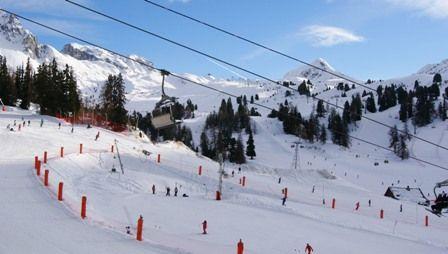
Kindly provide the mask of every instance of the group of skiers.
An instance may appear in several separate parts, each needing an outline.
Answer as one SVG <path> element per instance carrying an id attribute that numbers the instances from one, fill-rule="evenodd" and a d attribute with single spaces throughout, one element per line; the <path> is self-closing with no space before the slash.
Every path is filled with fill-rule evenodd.
<path id="1" fill-rule="evenodd" d="M 15 131 L 15 127 L 17 127 L 17 131 L 21 131 L 22 128 L 26 126 L 31 126 L 31 121 L 29 120 L 25 121 L 23 116 L 20 123 L 19 124 L 17 120 L 14 120 L 13 124 L 7 124 L 6 128 L 10 131 Z M 41 117 L 40 123 L 40 127 L 43 127 L 44 121 L 43 117 L 42 119 Z M 60 122 L 58 122 L 58 129 L 61 129 L 62 123 Z M 74 132 L 74 128 L 72 125 L 71 132 L 72 133 Z"/>
<path id="2" fill-rule="evenodd" d="M 444 193 L 441 193 L 436 197 L 435 202 L 448 202 L 448 198 L 447 193 L 443 192 Z"/>
<path id="3" fill-rule="evenodd" d="M 171 196 L 171 189 L 168 185 L 166 188 L 166 191 L 165 196 Z M 178 195 L 179 189 L 176 184 L 174 191 L 174 196 L 177 197 Z M 153 196 L 154 195 L 156 194 L 156 187 L 154 183 L 151 188 Z M 182 197 L 190 197 L 185 193 L 184 194 L 183 192 Z"/>

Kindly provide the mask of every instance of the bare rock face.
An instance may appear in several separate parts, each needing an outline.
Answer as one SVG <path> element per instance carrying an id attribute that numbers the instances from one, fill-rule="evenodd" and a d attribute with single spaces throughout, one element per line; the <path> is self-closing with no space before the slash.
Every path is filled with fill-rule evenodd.
<path id="1" fill-rule="evenodd" d="M 63 53 L 71 56 L 79 60 L 96 61 L 100 59 L 91 52 L 84 50 L 83 50 L 80 48 L 75 46 L 75 44 L 66 44 L 62 50 L 61 53 Z"/>
<path id="2" fill-rule="evenodd" d="M 13 15 L 8 14 L 0 11 L 0 33 L 4 40 L 11 43 L 11 45 L 21 46 L 22 51 L 29 54 L 33 58 L 39 58 L 39 49 L 38 42 L 36 38 L 33 34 L 23 27 L 19 20 Z"/>

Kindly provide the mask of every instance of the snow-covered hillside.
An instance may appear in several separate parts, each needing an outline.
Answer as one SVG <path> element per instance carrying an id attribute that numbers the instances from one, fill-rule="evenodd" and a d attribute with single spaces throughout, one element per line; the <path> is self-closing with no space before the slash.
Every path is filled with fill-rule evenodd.
<path id="1" fill-rule="evenodd" d="M 131 133 L 117 134 L 101 129 L 79 126 L 71 133 L 71 126 L 64 123 L 59 130 L 56 118 L 44 117 L 44 127 L 39 127 L 41 116 L 9 108 L 9 112 L 0 114 L 0 126 L 30 119 L 31 124 L 11 132 L 3 127 L 0 131 L 1 144 L 0 197 L 5 208 L 0 211 L 1 252 L 9 253 L 14 250 L 18 253 L 77 253 L 82 250 L 97 253 L 233 253 L 240 237 L 245 244 L 245 253 L 300 253 L 308 241 L 318 253 L 340 254 L 361 251 L 365 253 L 446 253 L 448 246 L 445 235 L 448 229 L 448 220 L 433 215 L 414 203 L 395 200 L 382 196 L 388 184 L 418 186 L 429 192 L 432 183 L 447 173 L 427 167 L 411 162 L 404 163 L 382 153 L 375 153 L 355 143 L 356 152 L 342 150 L 333 145 L 322 148 L 305 144 L 300 153 L 299 171 L 292 170 L 289 163 L 294 149 L 290 147 L 292 136 L 281 134 L 281 127 L 261 119 L 257 120 L 258 159 L 243 167 L 239 174 L 236 165 L 226 165 L 222 201 L 215 201 L 214 197 L 218 184 L 218 164 L 195 154 L 180 144 L 169 142 L 155 145 Z M 35 154 L 42 160 L 44 151 L 48 151 L 49 161 L 41 167 L 49 170 L 49 187 L 44 187 L 33 166 Z M 139 215 L 144 217 L 143 245 L 135 240 L 136 221 Z M 124 174 L 120 174 L 119 160 L 109 151 L 116 138 L 124 168 Z M 87 220 L 79 218 L 80 200 L 83 195 L 87 196 Z M 64 182 L 64 202 L 58 202 L 56 196 L 59 181 Z M 288 187 L 286 207 L 281 205 L 281 190 Z M 202 235 L 201 221 L 208 220 L 208 235 Z M 428 148 L 414 146 L 412 151 L 421 154 Z M 165 197 L 165 187 L 171 187 L 171 197 Z M 241 186 L 239 182 L 242 176 L 246 177 L 246 187 Z M 425 215 L 429 216 L 430 227 L 424 227 Z M 179 189 L 179 197 L 172 197 L 176 185 Z M 64 146 L 64 158 L 59 156 L 60 146 Z M 331 201 L 335 197 L 336 208 L 331 210 Z M 131 226 L 131 235 L 126 234 L 125 226 Z M 150 193 L 153 183 L 156 187 L 156 195 Z M 384 219 L 379 218 L 380 209 L 384 209 Z M 360 210 L 354 210 L 356 202 L 360 202 Z M 94 138 L 99 130 L 101 135 L 97 142 Z M 384 158 L 389 158 L 389 164 L 382 164 Z M 198 175 L 198 166 L 202 166 L 202 175 Z M 381 163 L 379 167 L 372 165 L 375 160 Z M 157 163 L 157 154 L 161 154 L 161 162 Z M 112 173 L 111 168 L 116 168 L 119 173 Z M 144 150 L 151 152 L 149 156 L 143 154 Z M 82 142 L 83 153 L 78 152 Z M 184 192 L 189 197 L 180 197 Z M 401 204 L 404 212 L 398 211 Z M 442 139 L 445 146 L 448 140 Z"/>

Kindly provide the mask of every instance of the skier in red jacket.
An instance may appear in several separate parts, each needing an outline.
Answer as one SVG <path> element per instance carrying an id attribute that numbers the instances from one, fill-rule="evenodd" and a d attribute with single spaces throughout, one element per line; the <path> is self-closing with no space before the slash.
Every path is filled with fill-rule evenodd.
<path id="1" fill-rule="evenodd" d="M 312 254 L 313 250 L 313 248 L 309 245 L 311 244 L 307 243 L 305 248 L 305 252 L 308 254 Z"/>

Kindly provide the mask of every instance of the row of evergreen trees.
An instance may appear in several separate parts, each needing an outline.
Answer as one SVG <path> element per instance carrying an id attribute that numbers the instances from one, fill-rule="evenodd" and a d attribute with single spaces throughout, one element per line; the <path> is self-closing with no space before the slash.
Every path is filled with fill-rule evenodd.
<path id="1" fill-rule="evenodd" d="M 318 141 L 325 144 L 327 140 L 327 128 L 332 133 L 332 143 L 346 147 L 350 147 L 349 125 L 351 124 L 356 125 L 357 121 L 361 120 L 363 106 L 360 95 L 356 93 L 352 98 L 351 102 L 347 101 L 344 104 L 342 115 L 341 115 L 334 109 L 329 110 L 328 105 L 325 108 L 323 100 L 319 100 L 316 106 L 316 113 L 312 111 L 308 119 L 303 118 L 297 108 L 289 104 L 287 100 L 285 101 L 285 105 L 280 104 L 278 110 L 272 110 L 268 117 L 277 118 L 283 123 L 283 129 L 285 133 L 295 135 L 312 143 Z M 328 125 L 320 124 L 319 118 L 325 117 L 329 112 L 328 119 Z"/>
<path id="2" fill-rule="evenodd" d="M 235 163 L 241 164 L 246 162 L 246 155 L 252 159 L 256 156 L 253 133 L 250 121 L 250 115 L 253 115 L 255 110 L 253 108 L 249 111 L 247 107 L 247 101 L 246 96 L 237 97 L 237 103 L 238 107 L 236 112 L 233 107 L 232 100 L 228 97 L 227 101 L 223 99 L 219 108 L 218 112 L 213 112 L 208 115 L 206 119 L 204 129 L 201 134 L 200 141 L 200 146 L 202 155 L 217 160 L 220 154 L 223 154 L 223 158 Z M 249 136 L 245 152 L 241 133 L 243 129 Z M 233 133 L 239 133 L 237 138 L 234 137 Z M 254 99 L 251 96 L 251 101 Z"/>
<path id="3" fill-rule="evenodd" d="M 44 63 L 38 66 L 37 71 L 34 73 L 29 60 L 29 58 L 25 67 L 19 66 L 13 73 L 8 69 L 6 58 L 0 56 L 0 97 L 6 105 L 17 105 L 24 109 L 28 109 L 31 103 L 35 103 L 39 105 L 41 114 L 56 115 L 56 114 L 65 115 L 78 112 L 81 107 L 81 102 L 80 93 L 77 87 L 77 83 L 71 67 L 67 65 L 61 71 L 57 63 L 54 59 L 51 63 Z"/>

